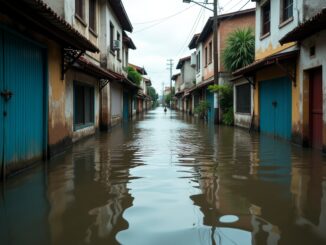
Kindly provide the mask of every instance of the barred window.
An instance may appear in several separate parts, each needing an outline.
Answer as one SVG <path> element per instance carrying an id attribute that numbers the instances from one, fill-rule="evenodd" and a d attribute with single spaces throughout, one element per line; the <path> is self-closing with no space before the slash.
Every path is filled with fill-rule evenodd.
<path id="1" fill-rule="evenodd" d="M 262 35 L 264 35 L 270 32 L 270 1 L 267 2 L 267 3 L 262 6 Z"/>

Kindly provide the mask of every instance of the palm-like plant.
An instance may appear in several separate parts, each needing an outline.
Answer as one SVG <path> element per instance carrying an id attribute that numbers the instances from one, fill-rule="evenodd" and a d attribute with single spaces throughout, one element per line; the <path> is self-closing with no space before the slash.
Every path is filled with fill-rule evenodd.
<path id="1" fill-rule="evenodd" d="M 232 72 L 250 64 L 254 61 L 255 47 L 255 38 L 253 30 L 250 28 L 245 28 L 243 29 L 238 29 L 231 33 L 228 37 L 226 43 L 226 47 L 223 52 L 222 57 L 225 67 L 228 71 Z"/>

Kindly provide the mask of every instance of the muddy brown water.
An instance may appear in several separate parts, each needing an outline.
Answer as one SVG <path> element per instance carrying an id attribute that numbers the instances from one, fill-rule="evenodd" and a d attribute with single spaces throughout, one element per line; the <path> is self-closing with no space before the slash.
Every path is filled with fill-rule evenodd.
<path id="1" fill-rule="evenodd" d="M 249 134 L 247 130 L 206 124 L 176 112 L 164 113 L 161 107 L 132 122 L 122 124 L 108 133 L 103 133 L 78 143 L 65 154 L 24 173 L 9 179 L 2 188 L 0 203 L 0 244 L 133 244 L 137 245 L 222 244 L 326 244 L 326 158 L 317 151 L 302 148 L 255 133 Z"/>

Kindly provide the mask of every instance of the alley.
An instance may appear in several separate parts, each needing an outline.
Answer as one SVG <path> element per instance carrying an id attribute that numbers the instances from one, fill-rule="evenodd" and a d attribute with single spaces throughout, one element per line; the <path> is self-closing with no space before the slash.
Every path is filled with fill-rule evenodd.
<path id="1" fill-rule="evenodd" d="M 9 179 L 2 187 L 0 206 L 0 230 L 1 244 L 186 244 L 326 244 L 326 168 L 321 154 L 261 135 L 255 133 L 249 134 L 247 130 L 206 124 L 193 118 L 180 113 L 168 111 L 164 113 L 162 108 L 158 108 L 132 122 L 115 127 L 110 133 L 102 133 L 75 144 L 68 152 L 17 176 Z"/>

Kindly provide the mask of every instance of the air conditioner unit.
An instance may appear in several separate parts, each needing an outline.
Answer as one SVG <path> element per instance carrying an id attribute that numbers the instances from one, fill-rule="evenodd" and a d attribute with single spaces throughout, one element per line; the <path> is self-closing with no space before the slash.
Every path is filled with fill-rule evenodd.
<path id="1" fill-rule="evenodd" d="M 113 48 L 111 49 L 116 50 L 120 50 L 120 44 L 121 46 L 120 41 L 121 40 L 114 40 L 113 43 Z"/>
<path id="2" fill-rule="evenodd" d="M 190 60 L 191 66 L 195 67 L 193 66 L 196 66 L 196 53 L 195 52 L 191 54 L 191 62 Z"/>

